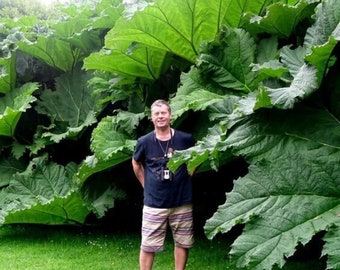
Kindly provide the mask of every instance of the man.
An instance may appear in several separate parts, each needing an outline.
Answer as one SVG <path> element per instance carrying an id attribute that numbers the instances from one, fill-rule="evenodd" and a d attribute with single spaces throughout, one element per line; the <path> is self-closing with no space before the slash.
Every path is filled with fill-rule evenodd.
<path id="1" fill-rule="evenodd" d="M 140 270 L 151 270 L 153 264 L 155 253 L 163 250 L 164 243 L 168 222 L 171 229 L 175 245 L 174 251 L 175 267 L 176 270 L 181 270 L 185 269 L 188 256 L 188 249 L 192 247 L 194 242 L 193 235 L 192 196 L 191 176 L 188 172 L 185 165 L 180 166 L 176 172 L 172 173 L 167 167 L 167 163 L 174 150 L 184 150 L 194 145 L 195 141 L 191 135 L 181 131 L 175 130 L 170 126 L 171 114 L 171 109 L 168 103 L 163 100 L 156 100 L 151 106 L 151 119 L 154 126 L 154 130 L 138 139 L 132 161 L 134 173 L 144 189 L 144 201 L 142 227 L 142 241 L 139 262 L 140 266 Z"/>

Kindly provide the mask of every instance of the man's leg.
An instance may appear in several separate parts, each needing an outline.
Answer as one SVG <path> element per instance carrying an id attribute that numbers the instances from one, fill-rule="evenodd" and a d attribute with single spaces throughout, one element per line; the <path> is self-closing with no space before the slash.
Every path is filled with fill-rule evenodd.
<path id="1" fill-rule="evenodd" d="M 155 253 L 163 250 L 164 242 L 166 234 L 167 226 L 167 220 L 168 210 L 166 209 L 151 208 L 144 205 L 143 209 L 142 232 L 142 240 L 139 261 L 141 270 L 151 270 L 154 261 Z"/>
<path id="2" fill-rule="evenodd" d="M 152 252 L 148 252 L 141 250 L 140 253 L 139 262 L 140 266 L 140 270 L 151 270 L 153 265 L 154 255 L 156 255 Z"/>
<path id="3" fill-rule="evenodd" d="M 181 207 L 173 208 L 172 212 L 169 218 L 169 222 L 172 232 L 175 244 L 174 252 L 175 264 L 175 270 L 181 270 L 185 269 L 188 257 L 189 249 L 193 246 L 194 242 L 193 229 L 193 220 L 192 205 L 186 205 Z"/>
<path id="4" fill-rule="evenodd" d="M 175 266 L 175 270 L 183 270 L 185 269 L 188 257 L 188 253 L 189 253 L 188 249 L 176 246 L 174 250 Z"/>

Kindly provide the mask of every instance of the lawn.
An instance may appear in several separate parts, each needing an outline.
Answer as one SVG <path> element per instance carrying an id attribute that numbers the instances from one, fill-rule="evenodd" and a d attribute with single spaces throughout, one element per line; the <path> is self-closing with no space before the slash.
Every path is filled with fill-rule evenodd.
<path id="1" fill-rule="evenodd" d="M 128 270 L 138 269 L 138 262 L 140 238 L 139 233 L 117 233 L 104 231 L 98 228 L 94 229 L 89 229 L 43 226 L 25 226 L 4 226 L 0 228 L 0 269 L 9 270 L 88 270 L 103 270 L 107 269 Z M 208 269 L 228 269 L 225 259 L 226 248 L 226 242 L 219 240 L 210 241 L 200 236 L 196 241 L 196 245 L 191 251 L 187 269 L 189 270 Z M 170 237 L 166 243 L 166 248 L 163 252 L 158 254 L 155 259 L 154 270 L 168 270 L 173 269 L 173 257 L 172 253 L 173 245 Z"/>
<path id="2" fill-rule="evenodd" d="M 138 262 L 140 239 L 139 232 L 120 232 L 98 228 L 63 227 L 22 225 L 0 226 L 0 269 L 9 270 L 104 270 L 108 269 L 125 270 L 138 270 Z M 195 247 L 191 250 L 186 270 L 236 270 L 226 261 L 229 240 L 221 236 L 211 241 L 202 236 L 196 237 Z M 301 257 L 297 260 L 290 260 L 283 269 L 288 270 L 310 270 L 325 269 L 325 265 L 318 260 L 318 256 L 311 256 L 311 251 L 305 256 Z M 173 244 L 170 236 L 166 242 L 166 249 L 155 257 L 154 270 L 173 270 Z"/>

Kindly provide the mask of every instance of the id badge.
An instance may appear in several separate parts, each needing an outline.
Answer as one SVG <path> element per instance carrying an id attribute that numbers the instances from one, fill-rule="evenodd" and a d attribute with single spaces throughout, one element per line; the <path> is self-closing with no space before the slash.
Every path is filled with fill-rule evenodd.
<path id="1" fill-rule="evenodd" d="M 166 169 L 164 169 L 163 172 L 163 179 L 165 180 L 169 180 L 170 178 L 170 170 Z"/>

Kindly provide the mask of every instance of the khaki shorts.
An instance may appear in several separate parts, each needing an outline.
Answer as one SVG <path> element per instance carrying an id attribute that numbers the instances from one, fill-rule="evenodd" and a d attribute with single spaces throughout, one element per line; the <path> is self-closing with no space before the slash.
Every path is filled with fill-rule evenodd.
<path id="1" fill-rule="evenodd" d="M 194 245 L 193 228 L 193 223 L 192 204 L 173 208 L 153 208 L 146 206 L 143 207 L 142 236 L 141 249 L 147 252 L 158 252 L 164 250 L 164 241 L 166 236 L 167 226 L 168 222 L 171 229 L 175 245 L 184 248 L 190 248 Z"/>

